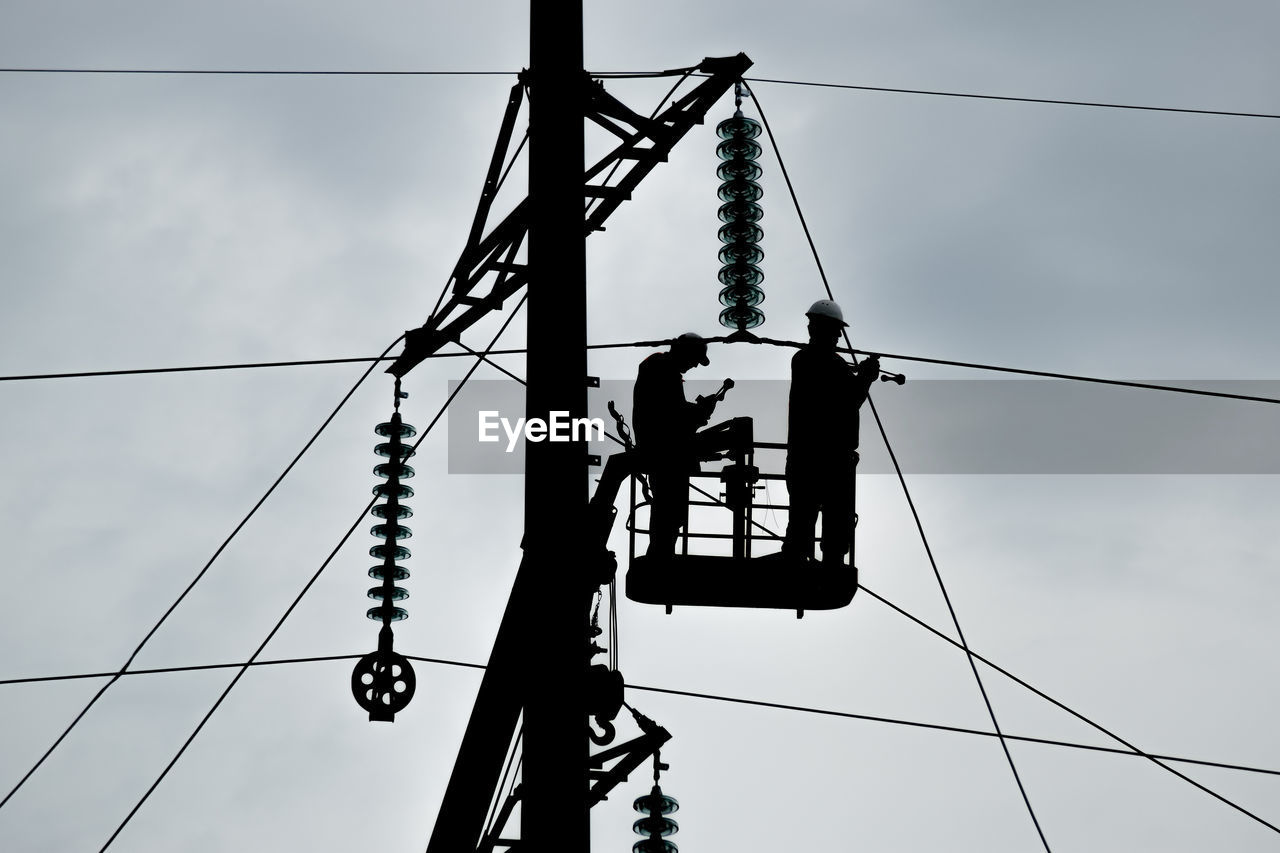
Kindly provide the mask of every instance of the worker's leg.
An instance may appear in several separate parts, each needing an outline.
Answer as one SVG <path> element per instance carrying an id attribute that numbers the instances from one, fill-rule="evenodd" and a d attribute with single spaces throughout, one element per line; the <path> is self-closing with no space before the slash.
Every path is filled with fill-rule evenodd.
<path id="1" fill-rule="evenodd" d="M 656 471 L 649 475 L 653 497 L 650 514 L 648 556 L 673 556 L 680 529 L 687 522 L 689 478 L 687 473 L 667 471 Z"/>
<path id="2" fill-rule="evenodd" d="M 787 557 L 808 560 L 813 558 L 813 544 L 819 508 L 817 485 L 813 476 L 806 473 L 795 471 L 789 463 L 786 476 L 789 495 L 788 522 L 782 551 Z"/>
<path id="3" fill-rule="evenodd" d="M 833 460 L 829 476 L 824 483 L 822 498 L 822 514 L 823 528 L 821 544 L 823 562 L 834 565 L 843 565 L 845 555 L 851 550 L 855 518 L 855 461 L 850 460 Z"/>

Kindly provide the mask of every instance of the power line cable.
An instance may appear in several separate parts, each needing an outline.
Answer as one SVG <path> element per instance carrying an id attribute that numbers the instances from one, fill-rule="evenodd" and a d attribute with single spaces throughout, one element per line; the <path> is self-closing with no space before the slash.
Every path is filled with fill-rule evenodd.
<path id="1" fill-rule="evenodd" d="M 1250 118 L 1280 119 L 1280 114 L 1126 104 L 1103 102 L 1025 97 L 945 91 L 867 86 L 863 85 L 828 83 L 768 78 L 744 78 L 750 82 L 834 89 L 855 90 L 888 93 L 1025 103 L 1101 108 L 1121 110 L 1144 111 Z"/>
<path id="2" fill-rule="evenodd" d="M 99 853 L 106 851 L 179 760 L 234 687 L 273 638 L 306 594 L 319 578 L 350 537 L 362 523 L 378 499 L 376 495 L 366 505 L 348 530 L 304 586 L 245 664 L 238 671 L 174 756 L 126 816 L 100 849 Z M 443 405 L 410 449 L 415 450 L 426 438 L 470 377 L 479 366 L 482 360 L 476 359 L 468 372 L 450 394 Z M 489 346 L 494 345 L 518 314 L 527 297 L 523 297 L 494 336 Z"/>
<path id="3" fill-rule="evenodd" d="M 990 718 L 1025 806 L 1046 853 L 1051 853 L 1051 849 L 1022 780 L 1007 742 L 1004 738 L 996 713 L 964 636 L 962 629 L 928 542 L 925 532 L 899 464 L 872 399 L 868 394 L 867 401 L 870 406 L 916 524 L 919 534 L 956 631 L 968 655 L 968 661 Z M 800 222 L 819 272 L 828 299 L 834 300 L 834 296 L 781 154 L 779 147 L 757 96 L 748 86 L 748 91 L 754 100 Z M 846 346 L 852 349 L 846 326 L 842 331 Z"/>
<path id="4" fill-rule="evenodd" d="M 1233 808 L 1270 828 L 1280 830 L 1258 816 L 1195 780 L 1162 763 L 1162 761 L 1184 761 L 1177 758 L 1143 751 L 1133 744 L 1105 727 L 1035 687 L 1021 678 L 978 653 L 968 649 L 958 641 L 884 598 L 860 583 L 859 588 L 890 608 L 952 645 L 967 652 L 979 661 L 1023 687 L 1123 745 L 1126 750 L 1116 750 L 1117 754 L 1134 755 L 1148 758 L 1155 764 Z M 712 502 L 724 506 L 723 500 L 691 483 L 691 488 L 708 498 Z M 782 540 L 781 536 L 753 518 L 751 524 L 775 539 Z M 983 732 L 987 736 L 996 736 L 996 732 Z M 1012 740 L 1025 740 L 1021 737 L 1008 736 Z M 1234 766 L 1210 763 L 1206 766 Z M 1102 751 L 1110 751 L 1110 748 L 1098 748 Z M 1185 760 L 1189 763 L 1203 763 L 1197 761 Z"/>
<path id="5" fill-rule="evenodd" d="M 1038 378 L 1054 379 L 1236 400 L 1280 404 L 1280 398 L 1208 390 L 1156 383 L 1121 380 L 1058 372 L 849 348 L 838 348 L 840 352 L 856 355 L 876 355 L 882 358 L 1028 376 Z M 207 365 L 0 376 L 0 382 L 80 378 L 92 378 L 186 372 L 211 371 L 393 361 L 395 357 L 380 356 L 248 363 L 234 363 Z M 587 345 L 589 350 L 669 346 L 670 339 Z M 477 350 L 461 345 L 465 352 L 435 352 L 424 358 L 464 358 L 478 355 Z M 494 349 L 485 358 L 500 370 L 506 371 L 492 361 L 489 356 L 527 354 L 526 348 Z M 753 343 L 799 348 L 803 343 L 769 338 L 759 338 Z M 708 338 L 708 343 L 728 343 L 727 338 Z"/>
<path id="6" fill-rule="evenodd" d="M 873 400 L 867 397 L 882 439 L 893 463 L 896 474 L 909 506 L 927 555 L 952 617 L 953 623 L 959 637 L 959 642 L 929 626 L 914 617 L 910 618 L 964 650 L 996 727 L 996 733 L 1000 735 L 1000 730 L 975 663 L 976 656 L 965 640 L 923 528 L 922 523 L 906 483 L 904 475 L 895 455 Z M 774 137 L 756 97 L 756 105 L 776 156 L 803 230 L 808 241 L 824 287 L 830 299 L 833 294 L 790 179 L 783 162 Z M 1280 833 L 1280 828 L 1187 776 L 1157 761 L 1156 763 L 1208 794 L 1273 830 Z M 1047 844 L 1015 767 L 1005 740 L 1001 735 L 1001 743 L 1033 821 L 1042 841 L 1048 850 Z M 1037 690 L 1019 679 L 1015 679 L 1039 695 L 1099 729 L 1126 746 L 1137 751 L 1131 744 Z M 849 341 L 847 331 L 843 335 L 849 352 L 856 352 Z M 1162 385 L 1161 390 L 1183 390 Z M 1001 670 L 983 658 L 984 663 Z M 876 595 L 882 601 L 888 602 Z"/>
<path id="7" fill-rule="evenodd" d="M 104 684 L 36 762 L 19 780 L 0 802 L 1 809 L 42 765 L 111 686 L 126 672 L 137 656 L 174 611 L 207 573 L 214 563 L 311 447 L 367 378 L 377 364 L 376 359 L 363 373 L 319 427 L 254 505 L 219 546 L 187 586 L 146 634 L 111 680 Z M 384 356 L 401 341 L 403 335 L 391 343 L 384 352 Z"/>
<path id="8" fill-rule="evenodd" d="M 821 715 L 869 721 L 985 737 L 994 737 L 994 732 L 946 725 L 790 704 L 649 686 L 627 684 L 629 689 Z M 1134 747 L 1120 748 L 1029 736 L 1006 734 L 1012 740 L 1066 748 L 1190 764 L 1265 775 L 1280 776 L 1280 770 L 1230 763 L 1145 752 Z M 364 656 L 357 653 L 242 662 L 179 666 L 131 670 L 125 673 L 125 677 L 246 667 L 255 667 L 354 660 Z M 0 686 L 110 677 L 116 673 L 109 671 L 52 676 L 30 677 L 0 680 Z M 1063 705 L 982 656 L 977 656 L 983 663 L 1088 723 L 1109 737 L 1120 740 L 1113 734 Z M 414 655 L 404 655 L 409 660 L 452 667 L 485 670 L 485 664 Z M 863 590 L 914 621 L 920 621 L 863 586 Z M 957 645 L 955 641 L 925 623 L 919 623 L 947 641 Z"/>
<path id="9" fill-rule="evenodd" d="M 968 654 L 1042 698 L 1128 748 L 1133 754 L 1143 756 L 1197 788 L 1274 831 L 1280 832 L 1280 828 L 1177 770 L 1162 763 L 1162 760 L 1177 760 L 1143 751 L 1119 735 L 1040 690 L 976 652 L 966 649 Z M 935 635 L 958 648 L 965 648 L 953 638 L 889 601 L 866 587 L 860 586 L 865 592 L 891 609 Z"/>
<path id="10" fill-rule="evenodd" d="M 393 77 L 458 76 L 516 76 L 519 72 L 495 70 L 374 70 L 272 69 L 88 68 L 52 67 L 3 67 L 0 73 L 46 75 L 123 75 L 264 76 Z M 775 78 L 747 77 L 746 82 L 830 89 L 1038 104 L 1230 117 L 1280 119 L 1280 114 L 1131 104 L 1091 101 L 1013 96 L 979 93 L 861 85 Z M 588 72 L 590 77 L 600 79 L 646 78 L 673 76 L 688 73 L 701 76 L 694 67 L 656 71 L 622 72 Z"/>
<path id="11" fill-rule="evenodd" d="M 447 76 L 515 76 L 518 72 L 493 70 L 345 70 L 299 69 L 226 69 L 135 68 L 81 68 L 59 67 L 0 67 L 0 73 L 21 74 L 66 74 L 111 75 L 272 76 L 327 76 L 331 77 L 352 76 L 382 77 Z"/>
<path id="12" fill-rule="evenodd" d="M 627 689 L 759 707 L 934 730 L 990 738 L 1000 736 L 991 731 L 843 711 L 691 691 L 631 684 L 626 684 Z M 1239 765 L 1145 753 L 1141 751 L 1028 736 L 1004 734 L 1005 738 L 1022 742 L 1126 756 L 1181 762 L 1211 767 L 1280 776 L 1280 771 Z"/>

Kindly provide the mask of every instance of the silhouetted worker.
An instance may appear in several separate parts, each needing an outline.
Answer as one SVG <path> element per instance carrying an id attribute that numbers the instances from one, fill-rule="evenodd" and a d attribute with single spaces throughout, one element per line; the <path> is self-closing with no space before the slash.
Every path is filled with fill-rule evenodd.
<path id="1" fill-rule="evenodd" d="M 672 556 L 681 527 L 687 523 L 690 474 L 699 471 L 695 434 L 709 419 L 716 403 L 714 398 L 693 402 L 686 401 L 683 386 L 683 374 L 696 365 L 709 366 L 706 342 L 696 333 L 684 333 L 674 341 L 669 352 L 651 354 L 640 364 L 633 394 L 632 418 L 637 450 L 642 456 L 644 469 L 648 471 L 652 496 L 648 555 L 653 556 Z"/>
<path id="2" fill-rule="evenodd" d="M 840 307 L 832 300 L 819 300 L 807 310 L 809 342 L 793 356 L 788 418 L 788 450 L 785 474 L 790 498 L 789 519 L 782 552 L 790 558 L 812 560 L 816 520 L 821 510 L 823 522 L 821 544 L 823 563 L 841 566 L 853 540 L 855 471 L 858 458 L 859 409 L 880 371 L 878 359 L 872 355 L 854 368 L 835 351 L 842 329 L 846 327 Z"/>

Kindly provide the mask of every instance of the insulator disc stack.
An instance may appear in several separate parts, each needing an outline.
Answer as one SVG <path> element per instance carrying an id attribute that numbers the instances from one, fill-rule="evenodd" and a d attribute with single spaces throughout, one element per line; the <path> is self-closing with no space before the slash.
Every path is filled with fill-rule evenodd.
<path id="1" fill-rule="evenodd" d="M 633 804 L 634 809 L 644 815 L 633 824 L 633 832 L 644 837 L 633 844 L 633 853 L 678 853 L 678 846 L 665 838 L 678 832 L 678 823 L 666 815 L 679 810 L 678 802 L 673 798 L 664 794 L 656 782 L 650 793 L 637 798 Z"/>
<path id="2" fill-rule="evenodd" d="M 759 265 L 765 255 L 758 245 L 764 236 L 758 223 L 764 214 L 759 202 L 763 192 L 758 182 L 762 171 L 757 161 L 763 151 L 756 140 L 761 131 L 761 126 L 738 109 L 732 117 L 721 122 L 716 129 L 720 140 L 716 152 L 721 160 L 716 174 L 721 179 L 719 218 L 723 223 L 717 235 L 723 244 L 718 257 L 722 265 L 717 278 L 723 286 L 719 296 L 723 309 L 718 317 L 722 326 L 743 331 L 761 325 L 766 317 L 757 306 L 765 299 L 761 285 L 764 275 Z"/>
<path id="3" fill-rule="evenodd" d="M 413 426 L 402 421 L 400 413 L 396 411 L 389 422 L 380 423 L 375 429 L 376 434 L 387 439 L 375 447 L 376 454 L 389 460 L 374 467 L 373 472 L 386 481 L 374 486 L 373 493 L 384 501 L 373 506 L 372 514 L 383 521 L 371 527 L 371 534 L 380 541 L 369 550 L 370 555 L 382 562 L 369 569 L 369 576 L 382 582 L 368 590 L 368 597 L 382 603 L 366 611 L 368 618 L 387 624 L 407 618 L 407 610 L 392 603 L 407 599 L 408 592 L 394 583 L 409 578 L 409 571 L 396 563 L 411 556 L 409 549 L 397 543 L 412 536 L 412 530 L 401 522 L 412 515 L 412 510 L 400 500 L 413 496 L 413 490 L 400 481 L 414 476 L 414 469 L 405 462 L 415 451 L 402 441 L 417 434 Z"/>
<path id="4" fill-rule="evenodd" d="M 372 507 L 371 514 L 380 520 L 370 530 L 379 541 L 368 552 L 380 562 L 369 569 L 367 574 L 380 583 L 368 589 L 368 597 L 381 603 L 367 610 L 368 618 L 382 623 L 377 650 L 358 659 L 351 676 L 351 690 L 358 704 L 368 712 L 370 721 L 393 721 L 396 713 L 406 707 L 416 691 L 416 676 L 408 659 L 394 651 L 394 638 L 391 624 L 407 618 L 407 611 L 395 603 L 408 598 L 408 592 L 396 583 L 409 578 L 409 572 L 396 562 L 410 557 L 409 549 L 398 543 L 412 536 L 412 530 L 402 522 L 412 516 L 412 510 L 401 501 L 413 496 L 413 489 L 401 482 L 416 473 L 405 461 L 415 453 L 403 440 L 417 434 L 413 426 L 402 421 L 398 406 L 402 394 L 396 381 L 396 409 L 390 421 L 378 424 L 374 432 L 386 440 L 376 444 L 375 454 L 388 460 L 375 466 L 374 473 L 384 480 L 373 487 L 373 494 L 382 501 Z"/>

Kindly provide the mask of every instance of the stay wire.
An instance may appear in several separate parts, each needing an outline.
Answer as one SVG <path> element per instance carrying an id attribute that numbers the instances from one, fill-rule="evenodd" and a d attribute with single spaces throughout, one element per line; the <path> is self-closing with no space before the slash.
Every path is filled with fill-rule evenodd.
<path id="1" fill-rule="evenodd" d="M 951 643 L 964 650 L 981 690 L 1004 750 L 1041 839 L 1047 845 L 1015 767 L 1005 739 L 1000 731 L 975 663 L 976 654 L 969 648 L 965 640 L 923 529 L 922 523 L 906 484 L 904 475 L 890 444 L 884 427 L 873 400 L 867 397 L 877 424 L 878 429 L 888 451 L 930 562 L 952 617 L 953 623 L 960 638 L 959 642 L 929 626 L 893 605 L 889 605 Z M 805 221 L 773 136 L 762 109 L 761 118 L 779 161 L 780 169 L 786 182 L 797 211 L 802 226 L 814 255 L 827 294 L 831 298 L 832 292 L 822 267 Z M 1280 828 L 1176 770 L 1156 761 L 1158 765 L 1168 770 L 1197 788 L 1275 831 L 1280 832 Z M 1136 753 L 1145 755 L 1133 745 L 1017 678 L 983 658 L 984 662 L 1056 705 L 1112 737 Z M 844 340 L 850 352 L 858 352 L 853 349 L 846 331 Z M 1162 386 L 1160 390 L 1184 390 Z M 871 593 L 876 598 L 887 604 L 884 599 Z M 1069 378 L 1064 375 L 1056 378 Z M 759 111 L 758 99 L 756 105 Z"/>
<path id="2" fill-rule="evenodd" d="M 102 696 L 125 673 L 141 651 L 165 622 L 206 574 L 215 562 L 312 446 L 367 378 L 380 361 L 374 360 L 314 433 L 249 511 L 223 541 L 187 586 L 146 634 L 114 676 L 100 688 L 53 743 L 0 801 L 0 808 L 4 807 L 59 746 Z M 383 357 L 401 341 L 403 335 L 391 343 L 384 352 Z"/>
<path id="3" fill-rule="evenodd" d="M 1049 695 L 978 653 L 968 649 L 958 641 L 884 598 L 860 583 L 859 588 L 900 614 L 990 667 L 997 672 L 1125 746 L 1126 750 L 1053 742 L 1059 745 L 1144 757 L 1218 800 L 1272 829 L 1280 830 L 1260 817 L 1193 779 L 1162 763 L 1162 760 L 1268 773 L 1273 772 L 1242 766 L 1187 759 L 1145 752 L 1127 740 Z M 981 731 L 983 736 L 1007 738 L 1013 740 L 1050 743 L 1046 740 Z M 783 537 L 753 518 L 751 524 L 778 541 Z M 724 506 L 723 501 L 695 485 L 690 487 L 715 503 Z M 885 720 L 931 728 L 946 728 L 932 724 L 917 724 L 899 720 Z M 838 715 L 857 717 L 863 716 L 840 712 Z M 817 709 L 800 708 L 820 713 Z M 749 700 L 742 700 L 750 704 L 759 704 Z M 1280 770 L 1273 773 L 1280 776 Z"/>
<path id="4" fill-rule="evenodd" d="M 507 793 L 507 784 L 508 778 L 517 763 L 517 755 L 521 753 L 520 746 L 523 735 L 523 723 L 517 730 L 508 753 L 503 771 L 487 816 L 481 838 L 487 838 L 493 831 L 494 823 L 501 808 L 502 801 L 513 794 L 516 783 L 512 777 L 512 790 Z"/>
<path id="5" fill-rule="evenodd" d="M 992 661 L 973 651 L 965 649 L 969 655 L 1043 699 L 1126 747 L 1131 754 L 1143 757 L 1218 800 L 1276 832 L 1280 832 L 1280 828 L 1163 762 L 1171 760 L 1176 761 L 1180 759 L 1145 752 L 1124 738 L 1093 720 L 1045 693 Z M 959 648 L 966 648 L 954 639 L 871 590 L 860 584 L 865 592 L 891 609 L 949 643 Z"/>
<path id="6" fill-rule="evenodd" d="M 351 526 L 308 581 L 248 660 L 238 671 L 174 756 L 126 816 L 100 849 L 99 853 L 107 850 L 179 760 L 238 682 L 256 660 L 354 532 L 358 529 L 378 499 L 376 494 L 365 506 Z M 430 433 L 481 362 L 478 358 L 448 397 L 443 405 L 410 449 L 415 451 Z M 517 315 L 525 301 L 523 297 L 493 338 L 489 347 L 494 345 Z"/>
<path id="7" fill-rule="evenodd" d="M 939 570 L 901 468 L 886 433 L 872 398 L 868 393 L 867 399 L 909 506 L 926 553 L 957 633 L 965 649 L 970 667 L 1026 809 L 1046 853 L 1051 853 L 1051 849 L 1037 816 L 1001 728 L 978 668 L 966 641 L 956 613 Z M 789 194 L 818 269 L 828 299 L 835 299 L 798 199 L 795 189 L 784 163 L 778 144 L 759 101 L 751 87 L 747 86 L 768 136 Z M 852 348 L 846 326 L 842 333 L 847 347 Z"/>

